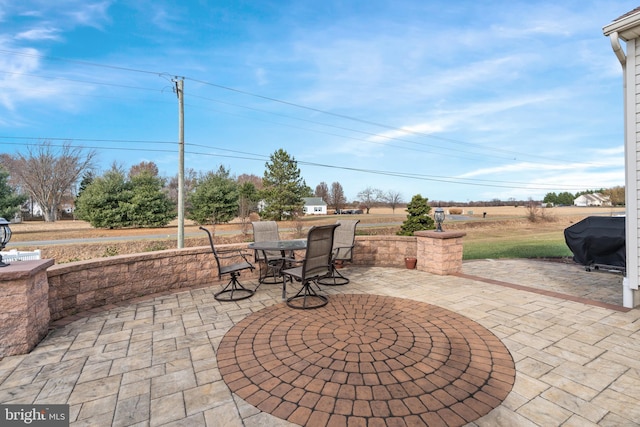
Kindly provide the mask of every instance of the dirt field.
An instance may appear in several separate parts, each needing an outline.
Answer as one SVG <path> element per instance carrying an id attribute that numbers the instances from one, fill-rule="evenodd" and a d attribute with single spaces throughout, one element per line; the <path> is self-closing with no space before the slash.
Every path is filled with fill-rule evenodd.
<path id="1" fill-rule="evenodd" d="M 176 248 L 177 221 L 161 228 L 129 229 L 108 230 L 94 228 L 84 221 L 59 221 L 54 223 L 36 222 L 28 222 L 10 225 L 13 233 L 10 246 L 6 249 L 30 250 L 41 249 L 45 258 L 53 258 L 59 263 L 109 256 L 174 248 Z M 480 238 L 489 234 L 494 235 L 498 234 L 506 236 L 510 233 L 535 233 L 539 231 L 561 233 L 565 228 L 587 216 L 594 215 L 608 216 L 618 213 L 624 213 L 624 209 L 567 207 L 546 209 L 538 213 L 546 219 L 534 223 L 527 219 L 530 212 L 524 207 L 505 206 L 507 207 L 481 207 L 463 208 L 463 215 L 456 220 L 445 219 L 444 229 L 465 230 L 468 239 Z M 305 229 L 311 226 L 335 222 L 337 218 L 359 219 L 361 224 L 367 226 L 359 228 L 359 234 L 395 234 L 406 217 L 406 211 L 398 208 L 394 214 L 390 208 L 373 208 L 368 215 L 343 215 L 309 216 L 304 218 L 299 222 L 289 221 L 280 223 L 280 230 L 288 229 L 287 236 L 292 237 L 305 233 Z M 207 227 L 215 233 L 216 244 L 247 241 L 251 240 L 250 223 L 245 226 L 246 233 L 242 233 L 242 223 L 237 219 L 233 223 Z M 185 247 L 208 245 L 207 236 L 195 225 L 186 220 L 185 225 Z M 29 242 L 37 241 L 52 241 L 64 239 L 84 239 L 97 237 L 115 239 L 109 242 L 44 245 L 35 246 Z M 121 241 L 116 240 L 121 236 L 139 236 L 140 239 Z M 166 235 L 166 238 L 148 238 L 152 235 Z"/>

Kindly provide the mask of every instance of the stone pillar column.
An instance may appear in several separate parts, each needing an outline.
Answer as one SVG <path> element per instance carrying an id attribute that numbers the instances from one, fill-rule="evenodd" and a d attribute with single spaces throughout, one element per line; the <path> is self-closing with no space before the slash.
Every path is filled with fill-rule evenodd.
<path id="1" fill-rule="evenodd" d="M 53 259 L 46 260 L 20 261 L 12 262 L 8 267 L 0 267 L 0 359 L 7 356 L 25 354 L 32 350 L 47 333 L 50 319 L 49 300 L 49 289 L 46 269 L 55 263 Z"/>
<path id="2" fill-rule="evenodd" d="M 417 238 L 417 269 L 423 271 L 439 275 L 446 275 L 461 272 L 462 268 L 463 242 L 464 232 L 448 231 L 438 232 L 430 230 L 428 231 L 418 231 L 413 233 Z"/>

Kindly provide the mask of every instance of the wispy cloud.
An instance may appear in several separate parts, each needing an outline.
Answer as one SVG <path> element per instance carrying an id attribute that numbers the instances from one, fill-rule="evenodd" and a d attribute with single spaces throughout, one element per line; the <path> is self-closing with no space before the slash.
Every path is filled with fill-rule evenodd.
<path id="1" fill-rule="evenodd" d="M 33 29 L 18 33 L 15 38 L 17 40 L 40 41 L 43 40 L 53 40 L 57 41 L 61 40 L 60 32 L 58 29 L 50 28 L 40 28 L 38 29 Z"/>
<path id="2" fill-rule="evenodd" d="M 108 10 L 113 1 L 101 1 L 99 2 L 79 2 L 74 5 L 74 10 L 67 11 L 67 15 L 72 18 L 72 23 L 76 25 L 87 26 L 102 29 L 105 23 L 110 21 L 110 18 L 108 14 Z"/>
<path id="3" fill-rule="evenodd" d="M 455 190 L 415 180 L 366 175 L 366 183 L 385 190 L 394 185 L 411 195 L 421 191 L 433 199 L 439 190 L 450 198 L 536 195 L 551 184 L 571 187 L 623 181 L 621 72 L 600 27 L 623 12 L 624 6 L 606 0 L 479 3 L 467 0 L 453 6 L 443 1 L 379 2 L 367 9 L 345 1 L 307 2 L 181 2 L 168 0 L 125 2 L 111 0 L 0 0 L 0 48 L 25 54 L 0 55 L 0 108 L 19 125 L 31 122 L 34 132 L 65 133 L 59 123 L 72 123 L 77 134 L 122 138 L 174 138 L 175 97 L 165 93 L 168 106 L 142 100 L 147 93 L 140 88 L 171 86 L 168 81 L 132 73 L 43 59 L 39 53 L 145 70 L 165 71 L 265 96 L 261 98 L 187 81 L 187 95 L 195 95 L 187 110 L 187 137 L 204 145 L 212 142 L 263 155 L 285 147 L 302 160 L 413 174 L 425 174 L 471 181 L 518 182 L 510 188 L 455 185 Z M 258 170 L 224 157 L 212 161 L 228 162 L 234 173 L 262 173 L 263 162 L 256 162 Z M 346 191 L 356 193 L 364 178 L 355 174 Z M 310 185 L 326 178 L 326 170 L 304 177 Z M 312 108 L 299 110 L 290 104 L 270 102 L 269 97 Z M 212 159 L 200 156 L 197 160 L 206 168 Z M 126 86 L 121 89 L 90 82 L 103 82 Z M 170 167 L 172 157 L 155 160 Z M 101 96 L 93 102 L 83 94 Z M 345 169 L 338 176 L 353 176 Z M 207 100 L 220 100 L 215 106 Z"/>

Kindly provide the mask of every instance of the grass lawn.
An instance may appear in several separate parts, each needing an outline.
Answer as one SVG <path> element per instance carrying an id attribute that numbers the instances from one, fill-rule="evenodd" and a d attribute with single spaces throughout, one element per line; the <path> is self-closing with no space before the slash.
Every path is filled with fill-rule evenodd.
<path id="1" fill-rule="evenodd" d="M 478 259 L 519 258 L 551 258 L 572 256 L 571 252 L 563 240 L 559 242 L 552 240 L 543 241 L 539 240 L 533 240 L 513 239 L 508 241 L 492 242 L 481 242 L 465 241 L 464 245 L 463 256 L 463 260 Z"/>
<path id="2" fill-rule="evenodd" d="M 568 257 L 573 256 L 564 239 L 564 224 L 553 223 L 541 225 L 524 227 L 517 229 L 470 230 L 464 240 L 463 259 L 467 260 L 474 259 L 520 258 L 545 258 Z"/>

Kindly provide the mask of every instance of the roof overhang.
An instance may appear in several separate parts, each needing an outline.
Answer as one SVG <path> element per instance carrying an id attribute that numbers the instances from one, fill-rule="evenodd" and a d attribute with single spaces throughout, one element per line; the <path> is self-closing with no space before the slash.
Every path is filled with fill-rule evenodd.
<path id="1" fill-rule="evenodd" d="M 640 38 L 640 9 L 635 9 L 635 10 L 617 19 L 607 26 L 603 27 L 603 32 L 606 37 L 614 33 L 618 33 L 618 37 L 626 42 L 631 39 Z"/>

